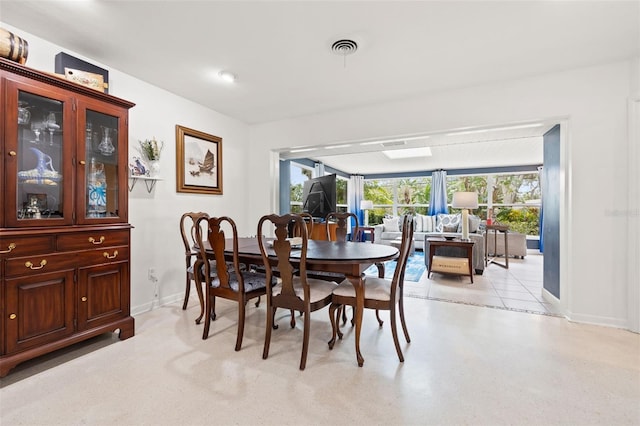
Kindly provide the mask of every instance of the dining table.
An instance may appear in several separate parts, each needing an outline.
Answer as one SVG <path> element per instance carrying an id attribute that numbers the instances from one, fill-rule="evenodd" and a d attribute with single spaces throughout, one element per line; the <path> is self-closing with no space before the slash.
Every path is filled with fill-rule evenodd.
<path id="1" fill-rule="evenodd" d="M 308 271 L 322 271 L 343 274 L 354 287 L 356 295 L 356 304 L 354 313 L 355 331 L 355 347 L 357 362 L 360 367 L 365 363 L 360 348 L 360 339 L 364 307 L 364 290 L 366 283 L 364 272 L 372 265 L 378 265 L 381 274 L 383 274 L 383 262 L 397 258 L 399 252 L 397 248 L 387 245 L 356 242 L 340 242 L 309 239 L 307 247 L 306 267 Z M 238 241 L 238 255 L 240 264 L 247 264 L 262 265 L 263 261 L 260 251 L 258 239 L 254 237 L 240 237 Z M 228 260 L 233 258 L 233 239 L 226 239 L 225 254 Z M 291 254 L 291 261 L 295 264 L 300 257 L 300 250 L 292 249 Z M 204 309 L 204 297 L 201 286 L 196 285 L 200 299 L 202 309 Z M 275 262 L 276 258 L 275 252 L 267 245 L 267 253 Z"/>

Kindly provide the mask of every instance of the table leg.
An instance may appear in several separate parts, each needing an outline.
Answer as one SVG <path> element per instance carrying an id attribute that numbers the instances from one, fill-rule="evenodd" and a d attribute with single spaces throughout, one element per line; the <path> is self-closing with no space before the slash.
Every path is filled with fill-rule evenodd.
<path id="1" fill-rule="evenodd" d="M 356 304 L 354 312 L 355 328 L 355 347 L 358 366 L 362 368 L 364 361 L 360 349 L 360 339 L 363 315 L 364 307 L 364 286 L 362 276 L 346 276 L 354 287 L 356 295 Z"/>
<path id="2" fill-rule="evenodd" d="M 473 246 L 467 248 L 467 256 L 469 268 L 469 273 L 472 285 L 474 283 L 473 274 L 473 259 L 472 254 Z"/>

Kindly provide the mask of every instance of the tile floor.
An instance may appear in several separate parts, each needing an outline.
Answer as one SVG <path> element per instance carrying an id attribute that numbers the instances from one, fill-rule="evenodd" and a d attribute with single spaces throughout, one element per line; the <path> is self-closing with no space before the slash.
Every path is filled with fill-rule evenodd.
<path id="1" fill-rule="evenodd" d="M 418 282 L 405 282 L 405 295 L 412 297 L 482 306 L 547 315 L 561 315 L 556 307 L 546 302 L 542 297 L 543 279 L 543 257 L 538 250 L 529 250 L 524 259 L 509 258 L 509 269 L 490 263 L 485 269 L 483 275 L 474 275 L 474 284 L 471 283 L 469 277 L 439 274 L 434 272 L 429 280 L 426 270 Z M 505 259 L 496 259 L 503 264 Z"/>

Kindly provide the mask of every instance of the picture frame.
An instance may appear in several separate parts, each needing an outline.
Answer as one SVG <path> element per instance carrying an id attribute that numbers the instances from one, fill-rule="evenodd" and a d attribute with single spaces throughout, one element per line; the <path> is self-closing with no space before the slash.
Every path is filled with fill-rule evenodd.
<path id="1" fill-rule="evenodd" d="M 176 124 L 176 148 L 177 192 L 219 195 L 223 195 L 222 176 L 222 138 Z"/>

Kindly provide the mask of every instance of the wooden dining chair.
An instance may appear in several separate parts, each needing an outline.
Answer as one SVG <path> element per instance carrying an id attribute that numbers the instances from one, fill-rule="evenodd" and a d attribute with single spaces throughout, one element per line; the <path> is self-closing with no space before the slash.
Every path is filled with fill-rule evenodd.
<path id="1" fill-rule="evenodd" d="M 395 271 L 392 280 L 376 277 L 366 277 L 364 285 L 364 309 L 390 310 L 392 334 L 398 357 L 401 363 L 405 360 L 398 340 L 396 312 L 397 308 L 406 341 L 410 343 L 410 337 L 406 326 L 403 303 L 403 284 L 405 270 L 413 237 L 414 227 L 412 218 L 408 214 L 403 221 L 402 241 Z M 356 296 L 354 286 L 349 282 L 343 282 L 334 290 L 329 313 L 332 325 L 332 338 L 329 342 L 329 348 L 332 349 L 336 340 L 336 335 L 342 340 L 342 334 L 339 328 L 339 322 L 340 308 L 344 306 L 349 305 L 355 308 L 356 302 Z M 377 316 L 381 328 L 383 324 L 382 320 Z"/>
<path id="2" fill-rule="evenodd" d="M 203 340 L 208 338 L 210 327 L 210 323 L 216 319 L 215 306 L 215 298 L 219 297 L 238 302 L 238 323 L 235 350 L 240 351 L 243 338 L 245 318 L 245 308 L 248 301 L 257 297 L 256 308 L 259 304 L 260 296 L 266 294 L 266 275 L 252 270 L 246 270 L 239 264 L 238 245 L 238 238 L 236 224 L 230 217 L 219 217 L 201 218 L 200 221 L 206 221 L 206 241 L 201 227 L 198 222 L 196 228 L 196 238 L 202 259 L 213 260 L 216 270 L 215 274 L 211 274 L 210 269 L 213 265 L 209 262 L 203 262 L 204 265 L 200 274 L 205 282 L 205 311 L 207 315 L 203 332 Z M 225 259 L 226 237 L 231 237 L 233 249 L 231 266 Z M 230 235 L 225 234 L 225 229 L 230 230 Z"/>
<path id="3" fill-rule="evenodd" d="M 202 218 L 208 218 L 209 214 L 202 212 L 187 212 L 182 215 L 180 221 L 180 230 L 185 252 L 185 264 L 186 277 L 185 294 L 182 309 L 186 310 L 190 294 L 191 282 L 195 282 L 194 265 L 196 260 L 200 253 L 194 247 L 196 243 L 196 223 Z M 201 305 L 203 305 L 203 300 L 201 300 Z"/>
<path id="4" fill-rule="evenodd" d="M 278 308 L 302 312 L 304 318 L 303 335 L 303 344 L 300 365 L 301 370 L 305 369 L 309 343 L 310 323 L 310 313 L 327 306 L 331 303 L 332 292 L 337 286 L 336 282 L 315 279 L 307 277 L 307 270 L 306 259 L 308 247 L 308 235 L 302 217 L 293 214 L 277 215 L 273 214 L 262 217 L 259 222 L 257 232 L 260 250 L 266 270 L 267 284 L 267 320 L 263 355 L 263 359 L 268 358 L 272 329 L 279 328 L 275 324 L 275 315 Z M 289 223 L 294 220 L 302 231 L 301 236 L 302 241 L 299 247 L 292 247 L 290 241 L 287 237 Z M 275 240 L 266 240 L 264 228 L 269 225 L 275 226 Z M 274 285 L 273 274 L 274 265 L 278 267 L 279 277 L 278 282 Z M 291 259 L 293 249 L 300 258 L 296 257 L 294 264 Z M 293 321 L 290 326 L 296 327 Z M 268 256 L 275 256 L 274 260 Z"/>
<path id="5" fill-rule="evenodd" d="M 354 223 L 351 228 L 352 239 L 354 242 L 359 233 L 359 227 L 358 218 L 354 213 L 348 212 L 331 212 L 326 216 L 325 221 L 327 240 L 331 241 L 332 237 L 330 231 L 330 223 L 338 222 L 335 231 L 335 241 L 342 242 L 347 241 L 348 231 L 349 231 L 348 222 L 349 217 L 354 219 Z"/>

